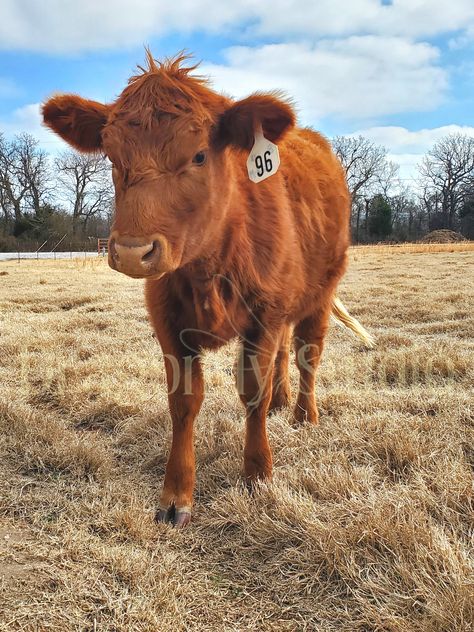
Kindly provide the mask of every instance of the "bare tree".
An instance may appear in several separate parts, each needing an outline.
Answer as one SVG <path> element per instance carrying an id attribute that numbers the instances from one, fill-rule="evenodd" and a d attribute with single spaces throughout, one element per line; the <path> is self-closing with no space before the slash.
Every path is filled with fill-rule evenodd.
<path id="1" fill-rule="evenodd" d="M 13 147 L 16 158 L 17 168 L 17 176 L 18 180 L 26 190 L 26 196 L 30 207 L 33 211 L 37 218 L 41 213 L 41 208 L 46 202 L 50 192 L 51 181 L 50 170 L 47 153 L 39 148 L 39 141 L 29 134 L 24 133 L 17 136 L 13 142 Z"/>
<path id="2" fill-rule="evenodd" d="M 3 134 L 0 138 L 0 183 L 2 210 L 7 221 L 12 214 L 16 222 L 21 221 L 24 201 L 28 188 L 25 182 L 18 178 L 18 156 L 14 144 L 6 140 Z"/>
<path id="3" fill-rule="evenodd" d="M 41 207 L 45 203 L 49 193 L 50 177 L 48 159 L 46 153 L 39 149 L 37 140 L 28 134 L 20 134 L 10 141 L 0 134 L 0 205 L 6 222 L 13 216 L 16 223 L 19 223 L 24 213 L 31 210 L 36 217 L 40 215 Z"/>
<path id="4" fill-rule="evenodd" d="M 451 229 L 455 228 L 457 216 L 466 196 L 472 188 L 472 183 L 474 179 L 474 138 L 461 134 L 453 134 L 445 137 L 436 143 L 424 158 L 419 168 L 421 176 L 425 205 L 429 203 L 431 216 L 441 217 L 442 227 Z"/>
<path id="5" fill-rule="evenodd" d="M 2 211 L 3 219 L 3 228 L 5 233 L 10 222 L 11 218 L 12 207 L 6 186 L 7 180 L 8 182 L 6 165 L 9 163 L 6 157 L 7 151 L 5 137 L 0 132 L 0 210 Z"/>
<path id="6" fill-rule="evenodd" d="M 343 166 L 352 200 L 352 220 L 356 242 L 360 239 L 360 229 L 363 212 L 365 216 L 365 224 L 367 230 L 370 200 L 375 194 L 380 193 L 387 196 L 397 174 L 399 167 L 387 159 L 387 151 L 383 146 L 377 145 L 363 136 L 354 137 L 338 136 L 332 139 L 333 147 Z"/>
<path id="7" fill-rule="evenodd" d="M 435 219 L 440 215 L 439 208 L 439 193 L 430 186 L 427 181 L 421 182 L 421 184 L 418 195 L 420 205 L 422 208 L 425 216 L 428 229 L 438 228 L 435 224 Z"/>
<path id="8" fill-rule="evenodd" d="M 58 173 L 58 179 L 62 186 L 71 210 L 73 219 L 72 226 L 72 231 L 75 236 L 82 223 L 82 232 L 86 232 L 87 224 L 91 217 L 104 213 L 108 213 L 113 199 L 113 191 L 110 164 L 103 156 L 95 154 L 84 155 L 73 151 L 67 151 L 60 155 L 55 162 Z"/>

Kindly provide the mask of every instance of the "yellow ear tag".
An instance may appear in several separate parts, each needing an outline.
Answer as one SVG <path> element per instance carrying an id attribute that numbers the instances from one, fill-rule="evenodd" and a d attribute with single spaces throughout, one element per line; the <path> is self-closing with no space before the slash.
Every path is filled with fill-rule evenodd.
<path id="1" fill-rule="evenodd" d="M 277 172 L 280 164 L 280 159 L 277 145 L 276 145 L 264 137 L 261 125 L 255 132 L 255 142 L 247 160 L 247 167 L 249 178 L 252 182 L 259 183 Z"/>

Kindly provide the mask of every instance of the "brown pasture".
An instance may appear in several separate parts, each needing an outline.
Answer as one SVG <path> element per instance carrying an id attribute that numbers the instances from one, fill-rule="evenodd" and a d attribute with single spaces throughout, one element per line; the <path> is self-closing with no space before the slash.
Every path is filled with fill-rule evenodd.
<path id="1" fill-rule="evenodd" d="M 340 287 L 339 297 L 378 339 L 376 350 L 364 351 L 357 340 L 334 325 L 329 334 L 319 376 L 320 425 L 293 428 L 288 410 L 270 416 L 268 427 L 274 455 L 274 480 L 249 495 L 241 479 L 244 415 L 231 375 L 236 350 L 231 346 L 205 356 L 206 398 L 196 426 L 197 487 L 194 521 L 184 532 L 152 521 L 171 437 L 163 363 L 146 316 L 141 283 L 112 272 L 103 260 L 0 262 L 0 631 L 97 631 L 101 632 L 299 630 L 322 632 L 467 632 L 473 629 L 474 607 L 473 535 L 474 401 L 473 244 L 397 248 L 381 247 L 352 248 L 350 268 Z M 292 366 L 291 379 L 295 387 L 298 373 Z"/>

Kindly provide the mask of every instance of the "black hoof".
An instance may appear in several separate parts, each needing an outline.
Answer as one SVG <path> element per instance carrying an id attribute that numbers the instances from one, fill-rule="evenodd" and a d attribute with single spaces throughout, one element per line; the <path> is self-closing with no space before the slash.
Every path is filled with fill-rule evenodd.
<path id="1" fill-rule="evenodd" d="M 188 507 L 180 508 L 176 508 L 174 504 L 167 508 L 159 508 L 155 515 L 155 521 L 158 523 L 168 523 L 178 528 L 182 528 L 188 525 L 191 520 L 191 512 Z"/>

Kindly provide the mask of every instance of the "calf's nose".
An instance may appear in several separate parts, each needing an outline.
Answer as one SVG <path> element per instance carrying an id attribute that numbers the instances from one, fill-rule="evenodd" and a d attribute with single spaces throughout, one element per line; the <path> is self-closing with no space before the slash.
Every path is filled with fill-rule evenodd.
<path id="1" fill-rule="evenodd" d="M 112 268 L 127 275 L 134 277 L 142 277 L 156 274 L 160 257 L 160 243 L 156 240 L 146 243 L 141 243 L 137 240 L 133 238 L 119 240 L 115 238 L 111 238 L 109 242 L 109 263 Z"/>

